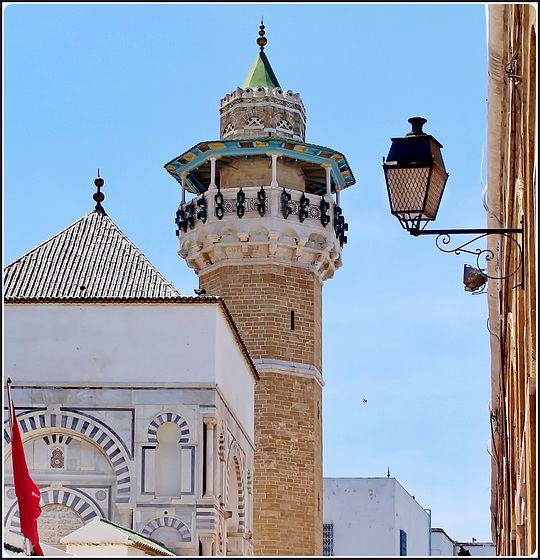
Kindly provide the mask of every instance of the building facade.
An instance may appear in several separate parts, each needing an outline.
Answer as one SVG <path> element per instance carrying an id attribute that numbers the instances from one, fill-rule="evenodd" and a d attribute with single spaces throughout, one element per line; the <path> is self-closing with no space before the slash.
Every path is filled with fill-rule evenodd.
<path id="1" fill-rule="evenodd" d="M 365 478 L 324 478 L 324 508 L 323 512 L 325 539 L 324 556 L 374 557 L 379 556 L 430 556 L 430 514 L 393 477 L 367 477 Z"/>
<path id="2" fill-rule="evenodd" d="M 103 518 L 160 542 L 179 555 L 248 555 L 252 553 L 254 442 L 254 387 L 258 375 L 223 301 L 218 298 L 188 298 L 180 296 L 112 222 L 99 202 L 95 210 L 4 269 L 4 374 L 12 379 L 12 393 L 30 474 L 41 491 L 42 512 L 37 522 L 41 541 L 62 549 L 61 539 L 96 518 Z M 19 514 L 13 483 L 10 440 L 6 414 L 4 428 L 4 527 L 11 532 L 20 532 Z"/>
<path id="3" fill-rule="evenodd" d="M 491 426 L 492 486 L 491 508 L 493 540 L 496 544 L 498 555 L 531 555 L 537 551 L 537 503 L 536 368 L 537 276 L 536 267 L 537 245 L 537 61 L 536 57 L 537 33 L 537 6 L 533 4 L 489 4 L 488 9 L 488 226 L 494 228 L 523 228 L 523 233 L 510 236 L 489 236 L 488 247 L 495 256 L 488 264 L 489 283 L 488 287 L 489 325 L 491 336 L 492 370 Z"/>
<path id="4" fill-rule="evenodd" d="M 480 542 L 474 539 L 468 542 L 455 541 L 449 537 L 447 533 L 442 528 L 431 528 L 431 556 L 496 556 L 496 548 L 494 542 Z"/>
<path id="5" fill-rule="evenodd" d="M 198 275 L 201 291 L 224 298 L 260 375 L 255 394 L 255 432 L 254 511 L 253 534 L 255 555 L 322 555 L 322 503 L 322 285 L 341 265 L 341 253 L 347 227 L 340 208 L 340 192 L 355 182 L 344 156 L 332 149 L 305 143 L 305 110 L 298 94 L 282 90 L 265 54 L 266 38 L 261 24 L 258 42 L 261 49 L 243 85 L 221 100 L 221 140 L 201 143 L 166 164 L 166 169 L 182 185 L 182 201 L 177 213 L 179 254 Z"/>

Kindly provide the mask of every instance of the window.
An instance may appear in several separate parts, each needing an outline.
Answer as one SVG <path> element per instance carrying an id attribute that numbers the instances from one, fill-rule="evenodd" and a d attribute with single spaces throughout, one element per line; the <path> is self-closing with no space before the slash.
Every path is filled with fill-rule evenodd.
<path id="1" fill-rule="evenodd" d="M 333 527 L 334 529 L 333 523 L 323 523 L 323 556 L 334 556 L 333 543 Z"/>
<path id="2" fill-rule="evenodd" d="M 407 556 L 407 535 L 405 531 L 401 530 L 400 531 L 400 556 Z"/>

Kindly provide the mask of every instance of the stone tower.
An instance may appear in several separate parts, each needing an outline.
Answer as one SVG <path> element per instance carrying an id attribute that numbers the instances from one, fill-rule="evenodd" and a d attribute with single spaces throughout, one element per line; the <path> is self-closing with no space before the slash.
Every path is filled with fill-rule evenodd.
<path id="1" fill-rule="evenodd" d="M 257 42 L 261 49 L 243 85 L 220 101 L 220 141 L 199 143 L 164 166 L 182 186 L 182 201 L 177 212 L 179 254 L 198 275 L 201 291 L 224 298 L 260 375 L 255 394 L 255 466 L 253 480 L 254 520 L 252 530 L 256 555 L 322 555 L 322 288 L 323 281 L 331 278 L 342 263 L 341 254 L 347 228 L 339 205 L 340 191 L 356 182 L 344 156 L 329 148 L 305 143 L 305 110 L 298 94 L 281 89 L 264 51 L 266 40 L 262 21 Z M 187 200 L 186 194 L 196 195 Z"/>

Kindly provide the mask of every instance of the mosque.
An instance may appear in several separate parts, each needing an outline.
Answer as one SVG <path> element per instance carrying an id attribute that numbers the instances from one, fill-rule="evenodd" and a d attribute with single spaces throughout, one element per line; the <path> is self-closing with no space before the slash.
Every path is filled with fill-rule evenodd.
<path id="1" fill-rule="evenodd" d="M 196 298 L 180 295 L 121 231 L 105 211 L 104 179 L 95 178 L 94 210 L 4 268 L 5 372 L 12 380 L 11 388 L 30 473 L 42 494 L 42 513 L 37 523 L 42 542 L 62 549 L 64 537 L 97 518 L 125 527 L 179 555 L 323 555 L 322 396 L 322 285 L 340 268 L 347 227 L 340 204 L 340 191 L 356 183 L 345 156 L 331 148 L 305 143 L 306 114 L 300 95 L 281 87 L 265 53 L 266 39 L 262 21 L 258 39 L 259 53 L 243 84 L 220 101 L 220 140 L 199 142 L 164 165 L 181 189 L 181 202 L 176 214 L 179 255 L 200 279 Z M 4 528 L 16 534 L 20 529 L 11 465 L 9 432 L 5 421 Z"/>

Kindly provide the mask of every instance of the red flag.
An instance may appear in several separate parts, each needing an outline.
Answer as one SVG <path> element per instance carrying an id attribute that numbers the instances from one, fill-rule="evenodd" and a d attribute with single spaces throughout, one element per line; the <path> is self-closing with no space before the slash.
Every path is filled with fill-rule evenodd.
<path id="1" fill-rule="evenodd" d="M 39 490 L 29 474 L 26 461 L 21 437 L 13 403 L 11 398 L 10 387 L 11 380 L 7 379 L 7 384 L 9 407 L 9 419 L 11 431 L 12 459 L 15 491 L 18 501 L 21 531 L 25 537 L 29 540 L 33 547 L 33 552 L 38 555 L 44 556 L 43 552 L 40 546 L 37 525 L 37 519 L 41 513 L 41 509 L 39 505 L 41 495 Z"/>

